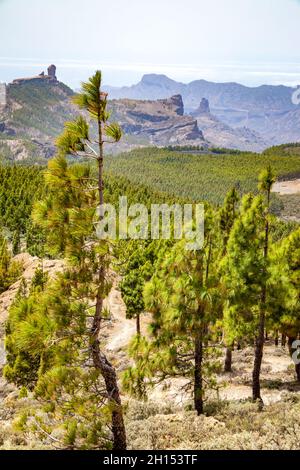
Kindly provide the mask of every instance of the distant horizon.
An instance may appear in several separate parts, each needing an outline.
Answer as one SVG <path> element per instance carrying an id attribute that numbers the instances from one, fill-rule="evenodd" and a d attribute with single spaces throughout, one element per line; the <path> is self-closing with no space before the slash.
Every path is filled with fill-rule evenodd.
<path id="1" fill-rule="evenodd" d="M 293 87 L 300 84 L 300 63 L 298 46 L 300 42 L 300 0 L 184 0 L 175 0 L 171 2 L 164 0 L 131 0 L 129 9 L 125 0 L 116 0 L 112 3 L 102 0 L 85 0 L 84 6 L 80 0 L 53 0 L 46 2 L 34 0 L 0 0 L 0 80 L 7 82 L 19 77 L 38 74 L 50 63 L 57 64 L 59 78 L 74 89 L 97 69 L 103 70 L 104 84 L 117 87 L 136 84 L 144 74 L 153 73 L 164 74 L 185 84 L 198 79 L 217 82 L 234 82 L 253 87 L 264 85 L 284 85 Z"/>
<path id="2" fill-rule="evenodd" d="M 46 73 L 48 66 L 52 63 L 57 66 L 57 75 L 59 80 L 75 90 L 79 88 L 82 81 L 92 74 L 97 68 L 103 71 L 103 82 L 104 86 L 117 88 L 133 86 L 140 82 L 145 75 L 163 75 L 174 81 L 186 84 L 196 81 L 201 80 L 218 83 L 236 83 L 246 87 L 253 88 L 264 86 L 285 86 L 293 88 L 300 86 L 300 65 L 294 64 L 287 64 L 284 66 L 295 69 L 299 67 L 299 75 L 295 72 L 277 72 L 265 71 L 262 69 L 273 67 L 264 65 L 260 70 L 255 70 L 255 66 L 241 66 L 240 70 L 238 64 L 224 64 L 217 67 L 210 66 L 210 70 L 206 67 L 199 68 L 198 73 L 196 67 L 182 66 L 181 68 L 177 66 L 171 66 L 165 67 L 157 65 L 136 64 L 132 66 L 108 64 L 101 64 L 78 61 L 34 61 L 31 59 L 25 59 L 19 60 L 0 57 L 0 83 L 11 83 L 14 79 L 23 78 L 39 75 L 43 71 Z M 244 80 L 238 79 L 237 74 L 238 69 L 240 75 L 242 70 L 249 77 Z M 106 79 L 112 74 L 118 75 L 118 83 Z M 217 70 L 223 70 L 223 75 L 218 77 Z M 124 82 L 121 82 L 120 75 L 124 77 Z M 269 80 L 262 80 L 264 76 L 269 78 Z M 299 76 L 298 81 L 294 78 Z M 187 75 L 184 80 L 184 73 Z M 279 77 L 283 77 L 281 81 Z"/>

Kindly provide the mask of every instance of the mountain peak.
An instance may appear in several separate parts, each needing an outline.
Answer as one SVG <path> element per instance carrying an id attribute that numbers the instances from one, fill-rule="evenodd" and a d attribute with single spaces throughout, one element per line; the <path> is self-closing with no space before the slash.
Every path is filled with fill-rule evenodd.
<path id="1" fill-rule="evenodd" d="M 141 82 L 142 84 L 147 85 L 154 85 L 161 84 L 165 85 L 177 83 L 175 81 L 171 79 L 167 76 L 163 74 L 146 74 L 142 76 Z"/>

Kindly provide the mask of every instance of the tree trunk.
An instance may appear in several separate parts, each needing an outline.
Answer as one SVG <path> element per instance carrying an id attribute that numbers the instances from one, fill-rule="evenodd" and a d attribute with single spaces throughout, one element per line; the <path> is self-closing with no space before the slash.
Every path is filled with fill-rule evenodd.
<path id="1" fill-rule="evenodd" d="M 226 350 L 226 355 L 225 360 L 224 371 L 227 373 L 232 372 L 232 347 L 227 347 Z"/>
<path id="2" fill-rule="evenodd" d="M 300 362 L 299 364 L 295 364 L 295 370 L 297 378 L 297 382 L 300 382 Z"/>
<path id="3" fill-rule="evenodd" d="M 278 347 L 279 345 L 279 340 L 278 331 L 276 331 L 275 342 L 275 346 Z"/>
<path id="4" fill-rule="evenodd" d="M 112 410 L 112 423 L 113 445 L 113 450 L 126 450 L 127 446 L 126 439 L 126 434 L 123 416 L 123 412 L 117 378 L 115 370 L 106 357 L 101 351 L 99 338 L 101 327 L 101 322 L 103 307 L 103 297 L 105 289 L 105 272 L 104 259 L 100 255 L 99 260 L 98 287 L 96 301 L 96 306 L 91 335 L 91 349 L 94 367 L 99 371 L 104 379 L 107 394 Z M 98 114 L 99 152 L 98 161 L 98 184 L 99 204 L 103 205 L 104 201 L 103 168 L 104 156 L 101 115 L 99 109 Z M 100 220 L 103 216 L 103 215 L 100 216 Z"/>
<path id="5" fill-rule="evenodd" d="M 203 415 L 203 379 L 202 374 L 203 352 L 203 339 L 201 333 L 196 336 L 195 341 L 195 355 L 194 378 L 194 401 L 195 409 L 197 412 L 198 416 Z"/>
<path id="6" fill-rule="evenodd" d="M 260 314 L 259 329 L 255 344 L 255 358 L 253 372 L 253 382 L 252 387 L 253 399 L 254 401 L 258 400 L 262 401 L 261 397 L 260 382 L 260 377 L 262 360 L 263 356 L 264 338 L 265 315 L 263 311 Z"/>
<path id="7" fill-rule="evenodd" d="M 101 326 L 101 317 L 103 306 L 102 291 L 101 291 L 104 280 L 104 269 L 101 267 L 99 277 L 99 289 L 97 297 L 96 310 L 93 325 L 91 339 L 91 346 L 93 362 L 95 369 L 99 371 L 104 379 L 108 398 L 112 408 L 112 423 L 113 445 L 113 450 L 126 450 L 127 445 L 126 442 L 126 432 L 123 417 L 123 413 L 116 373 L 114 368 L 101 351 L 100 346 L 99 337 Z"/>
<path id="8" fill-rule="evenodd" d="M 293 343 L 298 339 L 294 337 L 289 337 L 288 340 L 288 346 L 290 355 L 293 360 L 293 355 L 297 350 L 297 348 L 293 348 Z M 300 382 L 300 362 L 299 364 L 295 363 L 295 370 L 297 378 L 297 381 Z"/>
<path id="9" fill-rule="evenodd" d="M 286 335 L 284 334 L 282 334 L 282 337 L 281 344 L 284 349 L 286 346 Z"/>
<path id="10" fill-rule="evenodd" d="M 140 314 L 137 314 L 136 319 L 136 331 L 138 336 L 142 335 L 141 334 L 141 327 L 140 318 Z"/>
<path id="11" fill-rule="evenodd" d="M 104 379 L 108 396 L 112 409 L 112 423 L 113 445 L 113 450 L 126 450 L 127 446 L 126 441 L 126 435 L 123 417 L 123 413 L 119 389 L 115 370 L 104 355 L 100 352 L 99 339 L 93 344 L 92 348 L 94 367 L 99 370 Z"/>
<path id="12" fill-rule="evenodd" d="M 253 385 L 252 383 L 253 400 L 255 401 L 259 400 L 263 404 L 261 396 L 260 377 L 263 354 L 265 334 L 265 309 L 267 297 L 267 285 L 265 280 L 262 286 L 261 299 L 259 322 L 258 334 L 256 338 L 255 345 L 255 357 L 253 371 Z M 268 215 L 269 217 L 270 200 L 271 186 L 270 186 L 267 193 L 267 207 L 268 209 L 266 217 L 265 229 L 264 250 L 263 254 L 265 262 L 267 262 L 269 250 L 269 222 Z"/>

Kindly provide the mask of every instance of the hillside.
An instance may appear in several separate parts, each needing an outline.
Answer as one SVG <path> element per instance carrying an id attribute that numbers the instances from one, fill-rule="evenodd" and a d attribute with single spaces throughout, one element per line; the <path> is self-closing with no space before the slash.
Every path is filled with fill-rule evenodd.
<path id="1" fill-rule="evenodd" d="M 258 173 L 270 163 L 280 178 L 286 178 L 300 176 L 300 159 L 298 155 L 285 156 L 270 152 L 263 155 L 252 153 L 226 154 L 200 154 L 174 152 L 167 150 L 150 148 L 135 150 L 128 154 L 122 154 L 115 158 L 107 158 L 107 169 L 117 175 L 122 175 L 133 182 L 146 184 L 154 189 L 167 192 L 178 197 L 183 197 L 195 200 L 207 200 L 215 204 L 221 204 L 227 192 L 234 186 L 238 186 L 243 192 L 256 191 Z"/>
<path id="2" fill-rule="evenodd" d="M 295 90 L 292 88 L 284 86 L 276 86 L 266 85 L 254 88 L 249 87 L 236 83 L 216 83 L 203 80 L 196 80 L 187 84 L 182 83 L 171 79 L 164 75 L 149 74 L 143 76 L 139 83 L 130 87 L 124 87 L 118 88 L 110 87 L 106 87 L 112 98 L 150 99 L 151 100 L 167 97 L 178 93 L 182 95 L 186 107 L 191 110 L 196 109 L 201 99 L 205 97 L 210 101 L 213 109 L 221 109 L 228 108 L 229 112 L 231 108 L 242 111 L 280 111 L 293 109 L 293 105 L 291 99 L 291 95 Z"/>
<path id="3" fill-rule="evenodd" d="M 74 114 L 74 108 L 69 99 L 73 94 L 72 90 L 62 83 L 47 76 L 41 76 L 30 79 L 17 80 L 7 86 L 6 93 L 6 107 L 0 110 L 0 152 L 5 160 L 20 161 L 30 161 L 34 162 L 41 161 L 50 157 L 55 153 L 54 140 L 58 133 L 62 130 L 64 122 L 71 119 Z"/>
<path id="4" fill-rule="evenodd" d="M 180 84 L 162 76 L 149 75 L 144 77 L 139 85 L 118 90 L 109 88 L 110 108 L 112 118 L 120 123 L 124 133 L 122 140 L 114 149 L 114 153 L 131 150 L 138 147 L 180 145 L 180 146 L 223 147 L 248 151 L 261 151 L 273 144 L 300 140 L 299 129 L 299 107 L 293 105 L 289 100 L 292 89 L 285 87 L 263 87 L 252 89 L 235 84 L 212 84 L 202 81 L 194 82 L 189 85 Z M 42 74 L 33 77 L 18 79 L 0 89 L 0 156 L 3 162 L 13 162 L 42 163 L 55 154 L 55 137 L 61 132 L 64 122 L 73 118 L 77 112 L 71 101 L 74 92 L 57 79 L 54 65 L 53 76 Z M 202 108 L 200 103 L 207 103 L 207 107 Z"/>
<path id="5" fill-rule="evenodd" d="M 78 113 L 70 100 L 74 92 L 64 84 L 58 81 L 56 77 L 41 74 L 35 77 L 14 80 L 8 87 L 2 87 L 6 94 L 5 103 L 0 109 L 0 155 L 2 161 L 13 162 L 41 163 L 55 154 L 54 140 L 63 128 L 64 122 L 70 120 Z M 175 144 L 186 145 L 184 144 L 205 145 L 205 140 L 196 120 L 190 116 L 184 114 L 184 109 L 181 96 L 177 95 L 168 99 L 156 101 L 142 101 L 130 100 L 111 101 L 110 108 L 113 118 L 119 121 L 125 133 L 120 144 L 116 147 L 115 151 L 128 150 L 136 147 L 154 145 L 161 146 Z"/>

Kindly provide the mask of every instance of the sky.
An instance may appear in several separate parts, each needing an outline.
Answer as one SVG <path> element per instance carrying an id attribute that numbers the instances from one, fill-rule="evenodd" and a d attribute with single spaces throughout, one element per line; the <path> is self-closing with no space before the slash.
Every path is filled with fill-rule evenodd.
<path id="1" fill-rule="evenodd" d="M 198 79 L 205 79 L 218 82 L 235 81 L 251 86 L 266 84 L 284 84 L 294 86 L 300 84 L 300 0 L 94 0 L 0 0 L 0 81 L 8 82 L 15 78 L 38 74 L 52 62 L 58 66 L 58 78 L 75 88 L 97 68 L 103 71 L 105 84 L 118 86 L 136 84 L 145 73 L 163 73 L 176 80 L 187 82 Z"/>

